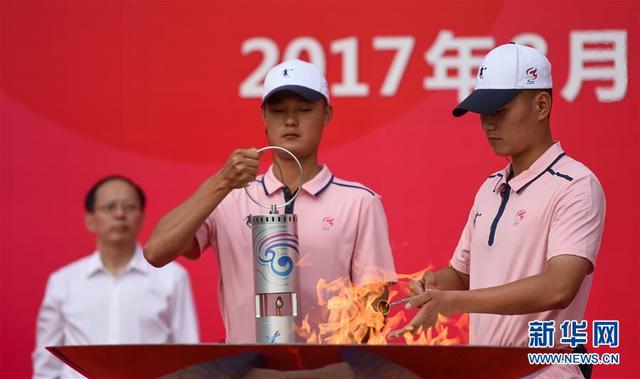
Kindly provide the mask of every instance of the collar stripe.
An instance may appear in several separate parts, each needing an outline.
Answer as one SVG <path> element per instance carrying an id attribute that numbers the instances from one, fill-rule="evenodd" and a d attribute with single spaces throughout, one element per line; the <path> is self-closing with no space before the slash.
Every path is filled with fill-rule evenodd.
<path id="1" fill-rule="evenodd" d="M 564 156 L 565 156 L 565 153 L 563 152 L 544 170 L 538 174 L 538 175 L 528 182 L 523 186 L 515 192 L 519 193 L 547 172 Z"/>
<path id="2" fill-rule="evenodd" d="M 375 193 L 369 189 L 365 187 L 358 186 L 346 184 L 344 183 L 340 183 L 333 181 L 332 181 L 331 183 L 336 185 L 345 187 L 354 188 L 360 189 L 368 192 L 373 196 L 375 196 Z"/>
<path id="3" fill-rule="evenodd" d="M 334 180 L 334 176 L 332 175 L 329 181 L 318 191 L 313 195 L 316 197 L 320 195 L 320 194 L 326 190 L 333 181 Z"/>
<path id="4" fill-rule="evenodd" d="M 573 179 L 571 176 L 563 174 L 553 170 L 550 168 L 548 168 L 547 171 L 551 173 L 551 174 L 565 179 L 569 181 L 572 181 Z"/>

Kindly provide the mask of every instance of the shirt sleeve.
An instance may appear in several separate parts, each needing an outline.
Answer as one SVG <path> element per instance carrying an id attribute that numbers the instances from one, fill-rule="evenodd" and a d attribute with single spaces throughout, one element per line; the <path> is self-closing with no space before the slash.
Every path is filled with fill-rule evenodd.
<path id="1" fill-rule="evenodd" d="M 199 343 L 199 332 L 198 321 L 191 289 L 190 280 L 188 273 L 183 267 L 179 266 L 178 276 L 173 289 L 171 309 L 171 327 L 172 343 Z"/>
<path id="2" fill-rule="evenodd" d="M 560 255 L 575 255 L 588 259 L 592 265 L 589 272 L 592 272 L 595 266 L 598 250 L 600 246 L 604 226 L 605 212 L 605 200 L 604 193 L 600 184 L 594 176 L 590 175 L 576 180 L 568 186 L 559 199 L 553 214 L 550 227 L 547 259 Z"/>
<path id="3" fill-rule="evenodd" d="M 475 201 L 471 209 L 466 223 L 462 232 L 461 236 L 449 264 L 456 270 L 465 274 L 470 274 L 470 255 L 472 236 L 475 219 L 476 209 Z"/>
<path id="4" fill-rule="evenodd" d="M 196 232 L 195 237 L 198 243 L 201 252 L 212 245 L 212 241 L 214 241 L 216 237 L 216 232 L 215 215 L 216 211 L 214 210 L 205 220 L 205 221 Z"/>
<path id="5" fill-rule="evenodd" d="M 352 258 L 351 279 L 355 284 L 359 286 L 375 282 L 397 282 L 392 252 L 389 241 L 388 230 L 388 225 L 382 204 L 378 196 L 373 196 L 366 200 L 360 210 L 355 246 Z"/>
<path id="6" fill-rule="evenodd" d="M 36 347 L 32 354 L 33 368 L 33 378 L 56 378 L 61 376 L 64 363 L 44 348 L 47 346 L 64 345 L 64 335 L 63 330 L 64 324 L 64 320 L 62 312 L 62 304 L 64 292 L 64 287 L 59 278 L 52 274 L 48 280 L 43 301 L 40 308 L 36 324 Z"/>

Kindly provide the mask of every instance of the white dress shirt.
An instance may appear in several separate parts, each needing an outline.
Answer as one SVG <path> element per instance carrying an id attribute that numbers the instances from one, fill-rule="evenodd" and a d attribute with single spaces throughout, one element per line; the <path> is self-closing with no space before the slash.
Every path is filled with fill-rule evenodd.
<path id="1" fill-rule="evenodd" d="M 36 346 L 33 357 L 34 378 L 79 377 L 75 371 L 65 365 L 44 348 L 57 345 L 168 343 L 199 343 L 198 325 L 188 273 L 183 267 L 176 263 L 171 263 L 161 268 L 155 268 L 144 259 L 141 247 L 137 246 L 134 256 L 122 271 L 115 277 L 105 268 L 97 251 L 58 270 L 49 277 L 44 299 L 37 319 Z"/>

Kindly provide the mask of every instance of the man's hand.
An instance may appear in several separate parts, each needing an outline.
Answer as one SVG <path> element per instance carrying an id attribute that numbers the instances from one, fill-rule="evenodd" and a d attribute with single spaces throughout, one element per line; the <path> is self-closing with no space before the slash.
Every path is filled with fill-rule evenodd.
<path id="1" fill-rule="evenodd" d="M 182 255 L 190 259 L 195 259 L 199 257 L 201 252 L 195 235 L 210 214 L 231 191 L 236 188 L 241 188 L 256 178 L 259 165 L 259 154 L 256 148 L 249 149 L 238 149 L 231 154 L 223 168 L 209 178 L 185 201 L 171 211 L 160 220 L 154 229 L 144 248 L 144 255 L 148 262 L 157 267 L 163 266 Z"/>
<path id="2" fill-rule="evenodd" d="M 405 307 L 407 309 L 420 308 L 418 312 L 410 322 L 402 328 L 389 333 L 388 338 L 393 338 L 398 337 L 407 332 L 414 333 L 421 325 L 425 328 L 435 325 L 438 315 L 437 309 L 439 300 L 432 304 L 434 293 L 437 300 L 441 298 L 440 294 L 444 291 L 437 290 L 437 285 L 436 274 L 432 271 L 426 270 L 419 280 L 410 280 L 408 286 L 408 295 L 412 297 L 410 301 Z"/>
<path id="3" fill-rule="evenodd" d="M 448 315 L 452 313 L 450 298 L 451 291 L 442 290 L 431 288 L 427 285 L 426 290 L 419 294 L 412 297 L 410 301 L 405 307 L 407 309 L 419 308 L 416 314 L 409 323 L 402 328 L 393 331 L 389 333 L 388 338 L 396 338 L 408 332 L 413 333 L 421 326 L 425 329 L 429 327 L 435 326 L 438 319 L 438 315 Z"/>
<path id="4" fill-rule="evenodd" d="M 422 294 L 426 289 L 431 288 L 437 288 L 436 277 L 435 273 L 431 271 L 425 271 L 421 279 L 417 281 L 415 280 L 411 280 L 408 285 L 409 295 L 412 296 L 416 296 Z"/>
<path id="5" fill-rule="evenodd" d="M 241 188 L 243 187 L 256 178 L 259 166 L 259 154 L 257 149 L 253 148 L 247 149 L 237 149 L 232 153 L 221 170 L 217 174 L 218 177 L 222 182 L 226 188 L 231 189 Z"/>

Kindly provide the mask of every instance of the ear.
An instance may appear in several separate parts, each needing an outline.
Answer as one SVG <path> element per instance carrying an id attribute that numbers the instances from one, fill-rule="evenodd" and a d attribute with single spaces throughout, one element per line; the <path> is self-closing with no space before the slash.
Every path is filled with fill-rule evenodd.
<path id="1" fill-rule="evenodd" d="M 94 214 L 92 213 L 87 212 L 85 215 L 85 225 L 88 230 L 93 233 L 95 233 L 95 223 Z"/>
<path id="2" fill-rule="evenodd" d="M 537 112 L 537 119 L 540 121 L 545 119 L 549 117 L 551 109 L 552 101 L 551 97 L 548 92 L 543 91 L 539 91 L 541 92 L 537 93 L 534 99 L 535 104 L 535 108 Z"/>
<path id="3" fill-rule="evenodd" d="M 326 105 L 325 105 L 323 110 L 324 114 L 324 120 L 325 126 L 330 122 L 333 116 L 333 109 L 332 105 L 328 104 Z"/>

